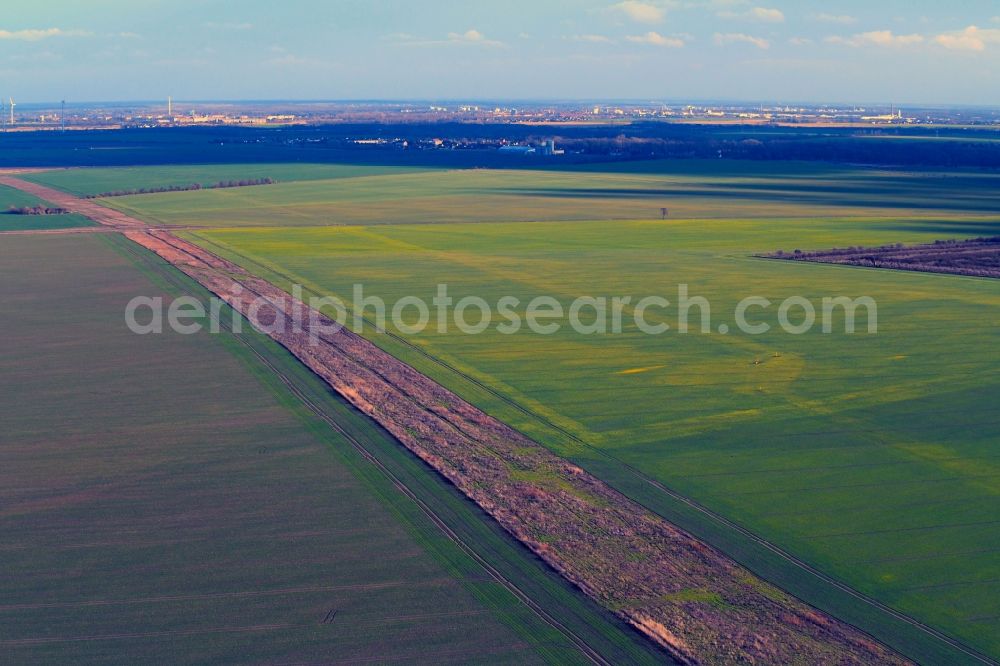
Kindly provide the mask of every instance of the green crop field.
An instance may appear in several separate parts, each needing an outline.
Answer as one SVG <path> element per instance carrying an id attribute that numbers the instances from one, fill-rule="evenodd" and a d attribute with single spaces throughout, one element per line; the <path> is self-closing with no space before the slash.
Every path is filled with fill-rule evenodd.
<path id="1" fill-rule="evenodd" d="M 565 327 L 554 335 L 451 332 L 369 336 L 386 349 L 719 547 L 776 583 L 929 663 L 955 662 L 956 652 L 885 610 L 895 609 L 982 652 L 1000 658 L 1000 524 L 1000 473 L 995 406 L 1000 398 L 999 284 L 990 280 L 769 261 L 750 257 L 754 253 L 1000 234 L 995 174 L 882 171 L 859 168 L 722 162 L 616 165 L 613 171 L 445 171 L 288 183 L 258 188 L 123 197 L 107 203 L 158 223 L 198 227 L 185 235 L 286 288 L 297 282 L 314 294 L 338 296 L 349 303 L 354 283 L 391 304 L 403 296 L 433 297 L 438 283 L 447 283 L 452 297 L 479 296 L 494 305 L 501 296 L 555 296 L 564 306 L 578 296 L 662 296 L 676 302 L 678 283 L 711 302 L 711 333 L 647 335 L 626 324 L 622 335 L 580 335 Z M 878 304 L 878 334 L 845 335 L 838 316 L 832 334 L 790 335 L 776 326 L 776 303 L 800 295 L 819 306 L 822 297 L 871 296 Z M 766 335 L 736 333 L 733 315 L 738 300 L 751 295 L 769 297 L 775 307 L 754 317 L 773 325 Z M 677 312 L 652 309 L 647 318 L 675 325 Z M 844 592 L 841 582 L 885 605 L 875 607 Z M 753 535 L 786 550 L 797 563 L 776 556 Z"/>
<path id="2" fill-rule="evenodd" d="M 1000 398 L 1000 359 L 990 352 L 998 343 L 1000 289 L 994 281 L 771 262 L 747 258 L 748 252 L 783 247 L 926 240 L 940 233 L 940 225 L 882 220 L 811 220 L 578 223 L 201 231 L 192 236 L 286 286 L 293 282 L 349 300 L 354 282 L 391 303 L 410 294 L 430 300 L 439 281 L 448 284 L 455 298 L 476 294 L 492 304 L 508 293 L 526 301 L 537 295 L 556 295 L 567 305 L 575 296 L 662 295 L 674 300 L 679 282 L 711 302 L 714 321 L 730 325 L 738 299 L 757 294 L 778 302 L 790 296 L 872 296 L 879 305 L 879 334 L 790 335 L 776 328 L 764 336 L 677 333 L 652 336 L 626 330 L 623 335 L 583 336 L 567 329 L 549 337 L 527 332 L 508 337 L 492 329 L 480 335 L 426 333 L 415 337 L 413 348 L 384 339 L 387 348 L 461 390 L 462 381 L 419 355 L 426 351 L 601 450 L 709 506 L 862 590 L 998 654 L 994 615 L 1000 614 L 999 549 L 1000 474 L 994 406 Z M 486 406 L 570 457 L 592 455 L 496 399 Z"/>
<path id="3" fill-rule="evenodd" d="M 480 335 L 430 333 L 412 337 L 412 346 L 376 336 L 386 348 L 462 392 L 468 380 L 427 360 L 427 353 L 497 392 L 479 397 L 481 404 L 581 464 L 606 454 L 715 510 L 864 592 L 994 654 L 1000 654 L 995 618 L 1000 614 L 1000 524 L 1000 473 L 995 406 L 1000 398 L 1000 359 L 990 351 L 1000 343 L 1000 284 L 986 280 L 779 263 L 747 258 L 749 250 L 926 240 L 940 233 L 940 222 L 811 220 L 576 223 L 199 231 L 192 236 L 280 284 L 301 283 L 317 294 L 336 294 L 349 302 L 354 282 L 391 303 L 410 294 L 430 300 L 438 283 L 447 283 L 455 299 L 474 294 L 494 304 L 503 296 L 555 295 L 567 306 L 575 296 L 663 295 L 674 301 L 678 282 L 711 302 L 714 322 L 731 324 L 738 299 L 759 294 L 777 303 L 796 294 L 818 301 L 824 296 L 870 296 L 878 302 L 879 333 L 790 335 L 777 328 L 762 336 L 679 333 L 650 336 L 629 328 L 621 335 L 583 336 L 567 329 L 549 337 L 525 331 L 509 337 L 492 328 Z M 546 426 L 552 422 L 598 451 Z M 519 412 L 497 396 L 512 400 L 531 414 Z"/>
<path id="4" fill-rule="evenodd" d="M 411 661 L 466 663 L 487 657 L 502 663 L 584 662 L 570 635 L 615 661 L 653 661 L 654 655 L 636 636 L 548 571 L 386 435 L 340 401 L 281 348 L 259 333 L 136 336 L 125 327 L 123 313 L 132 296 L 208 295 L 173 268 L 116 235 L 9 237 L 0 244 L 0 314 L 5 322 L 0 368 L 4 428 L 0 449 L 0 555 L 6 575 L 0 579 L 0 662 L 142 663 L 152 659 L 180 663 Z M 557 631 L 514 595 L 515 588 L 552 613 L 566 629 Z M 460 540 L 450 540 L 427 516 L 416 502 L 432 506 Z M 355 445 L 376 453 L 387 473 L 366 462 Z M 484 562 L 502 574 L 503 584 L 487 574 Z"/>
<path id="5" fill-rule="evenodd" d="M 43 230 L 93 226 L 93 222 L 84 217 L 75 214 L 53 215 L 15 215 L 5 213 L 10 207 L 31 207 L 45 204 L 46 203 L 26 193 L 0 184 L 0 231 Z"/>
<path id="6" fill-rule="evenodd" d="M 124 196 L 106 200 L 107 205 L 161 224 L 180 226 L 319 226 L 361 224 L 502 221 L 609 220 L 660 218 L 663 207 L 671 218 L 879 217 L 904 216 L 925 219 L 995 217 L 1000 201 L 1000 175 L 977 173 L 902 172 L 857 168 L 745 163 L 741 169 L 730 164 L 713 171 L 714 163 L 696 162 L 686 171 L 675 163 L 652 162 L 636 166 L 618 165 L 615 172 L 577 171 L 457 170 L 377 172 L 368 177 L 344 177 L 310 180 L 293 179 L 262 187 Z M 181 167 L 154 168 L 149 176 L 135 176 L 137 170 L 93 169 L 36 174 L 33 179 L 77 192 L 109 188 L 121 174 L 121 190 L 138 182 L 151 186 L 189 182 L 194 178 L 210 181 L 225 177 L 251 177 L 272 174 L 284 181 L 278 167 L 257 167 L 253 169 L 198 167 L 185 176 Z M 349 167 L 346 173 L 368 174 L 365 167 Z M 293 166 L 292 173 L 306 167 Z"/>
<path id="7" fill-rule="evenodd" d="M 269 177 L 279 182 L 326 180 L 419 172 L 416 168 L 345 165 L 331 164 L 279 164 L 257 163 L 253 164 L 238 164 L 195 166 L 116 167 L 112 168 L 55 170 L 23 175 L 24 179 L 65 190 L 79 195 L 94 195 L 117 190 L 132 190 L 174 186 L 187 186 L 195 183 L 205 186 L 222 181 L 265 178 Z"/>

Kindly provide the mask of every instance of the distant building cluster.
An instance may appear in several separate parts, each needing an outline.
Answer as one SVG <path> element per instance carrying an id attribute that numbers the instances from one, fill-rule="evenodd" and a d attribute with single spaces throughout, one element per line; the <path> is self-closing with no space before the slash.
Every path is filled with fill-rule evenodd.
<path id="1" fill-rule="evenodd" d="M 503 145 L 499 148 L 500 152 L 519 154 L 537 154 L 545 156 L 551 156 L 564 155 L 566 150 L 556 149 L 555 139 L 550 139 L 543 142 L 539 145 L 521 144 Z"/>
<path id="2" fill-rule="evenodd" d="M 429 122 L 516 123 L 531 125 L 656 122 L 761 125 L 873 126 L 888 125 L 935 125 L 1000 126 L 1000 110 L 963 108 L 911 108 L 905 112 L 893 105 L 877 108 L 848 105 L 806 105 L 727 103 L 640 103 L 628 104 L 560 103 L 526 103 L 514 106 L 461 103 L 449 104 L 358 102 L 190 103 L 182 105 L 169 98 L 160 103 L 121 103 L 97 105 L 21 104 L 11 98 L 0 100 L 0 129 L 24 131 L 42 129 L 102 129 L 124 127 L 159 127 L 201 125 L 265 126 L 314 125 L 345 123 Z M 559 156 L 560 152 L 550 141 L 521 146 L 508 146 L 505 151 Z M 442 144 L 439 148 L 455 147 Z"/>

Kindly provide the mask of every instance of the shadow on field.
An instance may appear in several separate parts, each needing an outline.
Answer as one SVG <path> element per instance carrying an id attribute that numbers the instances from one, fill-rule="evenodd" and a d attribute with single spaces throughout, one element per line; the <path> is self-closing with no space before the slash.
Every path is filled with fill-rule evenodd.
<path id="1" fill-rule="evenodd" d="M 871 226 L 872 229 L 891 231 L 900 231 L 931 234 L 943 240 L 957 236 L 1000 236 L 1000 221 L 962 221 L 929 220 L 925 221 L 914 221 L 899 225 L 889 225 Z"/>
<path id="2" fill-rule="evenodd" d="M 493 191 L 503 195 L 544 197 L 566 199 L 665 199 L 673 197 L 713 197 L 760 202 L 765 201 L 848 207 L 862 207 L 896 209 L 900 208 L 913 209 L 951 210 L 967 212 L 994 212 L 1000 202 L 1000 197 L 969 195 L 961 195 L 951 190 L 939 192 L 926 188 L 902 188 L 865 186 L 851 187 L 824 186 L 735 184 L 723 186 L 648 188 L 566 188 L 562 187 L 540 188 L 501 188 Z"/>

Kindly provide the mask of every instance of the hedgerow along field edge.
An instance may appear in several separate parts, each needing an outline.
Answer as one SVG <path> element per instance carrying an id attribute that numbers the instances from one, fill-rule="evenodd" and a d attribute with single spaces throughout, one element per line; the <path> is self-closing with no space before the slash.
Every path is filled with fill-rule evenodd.
<path id="1" fill-rule="evenodd" d="M 0 232 L 7 231 L 23 231 L 64 229 L 95 226 L 93 222 L 82 216 L 73 214 L 34 215 L 13 214 L 7 211 L 12 208 L 30 208 L 38 206 L 44 207 L 46 203 L 29 194 L 0 184 Z"/>
<path id="2" fill-rule="evenodd" d="M 148 189 L 196 184 L 208 186 L 221 181 L 270 178 L 279 183 L 413 173 L 426 170 L 415 167 L 403 167 L 331 164 L 252 163 L 248 164 L 148 166 L 136 167 L 78 168 L 42 171 L 22 175 L 24 179 L 66 191 L 81 196 L 95 196 L 109 191 Z"/>

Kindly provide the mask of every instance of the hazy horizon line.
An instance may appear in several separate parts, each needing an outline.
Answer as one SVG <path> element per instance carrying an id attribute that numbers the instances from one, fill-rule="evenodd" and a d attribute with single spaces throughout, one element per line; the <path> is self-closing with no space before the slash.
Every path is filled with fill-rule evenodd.
<path id="1" fill-rule="evenodd" d="M 982 104 L 878 100 L 838 101 L 795 100 L 680 97 L 668 98 L 559 98 L 527 97 L 523 98 L 495 97 L 357 98 L 196 98 L 172 97 L 173 104 L 226 104 L 230 105 L 247 104 L 312 104 L 349 105 L 353 104 L 398 105 L 414 104 L 429 105 L 436 104 L 507 105 L 620 105 L 625 104 L 648 105 L 720 104 L 738 106 L 800 106 L 819 107 L 823 106 L 910 107 L 925 109 L 959 109 L 1000 110 L 1000 105 Z M 161 98 L 87 100 L 77 101 L 63 100 L 15 102 L 18 107 L 57 107 L 64 103 L 69 107 L 108 105 L 167 105 L 167 96 Z"/>

